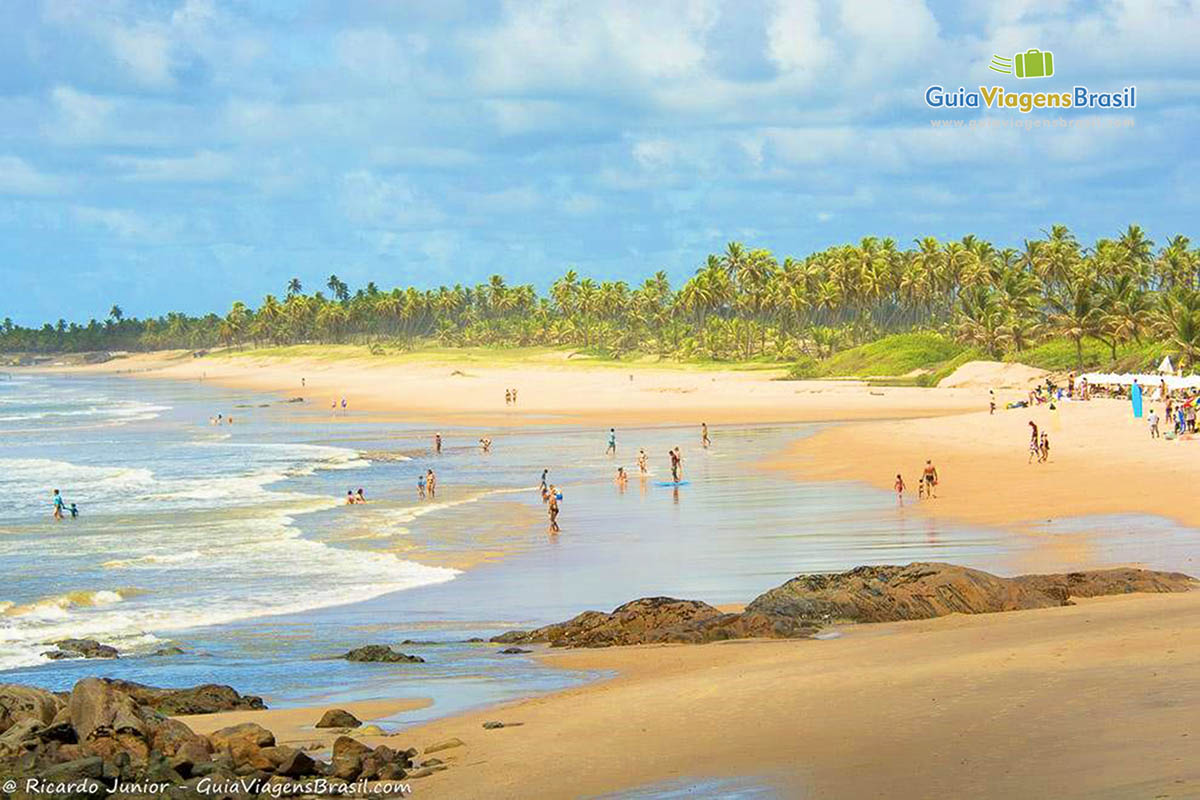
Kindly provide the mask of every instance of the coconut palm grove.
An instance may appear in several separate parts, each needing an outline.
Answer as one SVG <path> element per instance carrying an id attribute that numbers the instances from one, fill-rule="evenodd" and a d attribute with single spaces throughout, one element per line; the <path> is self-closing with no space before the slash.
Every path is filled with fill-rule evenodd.
<path id="1" fill-rule="evenodd" d="M 42 353 L 272 347 L 303 343 L 371 345 L 375 352 L 440 347 L 568 347 L 611 360 L 645 357 L 693 361 L 789 363 L 795 377 L 856 373 L 854 354 L 887 353 L 887 363 L 872 362 L 873 374 L 894 375 L 923 367 L 950 369 L 971 358 L 1008 358 L 1051 368 L 1102 366 L 1140 368 L 1169 354 L 1191 367 L 1200 351 L 1200 251 L 1180 234 L 1159 245 L 1134 224 L 1118 235 L 1084 245 L 1064 226 L 1056 225 L 1018 247 L 1000 247 L 971 235 L 944 242 L 928 236 L 901 250 L 893 240 L 870 237 L 795 259 L 732 241 L 721 254 L 710 254 L 683 286 L 673 287 L 661 270 L 638 285 L 583 277 L 570 269 L 542 294 L 531 284 L 509 285 L 501 274 L 477 286 L 380 288 L 374 281 L 354 290 L 333 273 L 321 287 L 304 286 L 296 277 L 255 304 L 236 301 L 228 311 L 196 317 L 178 313 L 145 319 L 127 318 L 115 304 L 106 320 L 46 322 L 41 328 L 24 328 L 6 319 L 0 329 L 0 350 L 11 353 Z"/>

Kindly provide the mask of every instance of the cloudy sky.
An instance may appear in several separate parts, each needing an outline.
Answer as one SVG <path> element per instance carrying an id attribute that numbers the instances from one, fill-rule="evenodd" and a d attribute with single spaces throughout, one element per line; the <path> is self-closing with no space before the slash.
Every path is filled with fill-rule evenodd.
<path id="1" fill-rule="evenodd" d="M 871 234 L 909 243 L 916 236 L 960 237 L 968 232 L 1011 245 L 1061 221 L 1087 240 L 1139 222 L 1156 238 L 1196 232 L 1200 5 L 1182 0 L 949 2 L 930 0 L 685 0 L 367 2 L 34 0 L 0 4 L 0 280 L 4 315 L 24 323 L 104 316 L 114 301 L 134 315 L 225 310 L 235 298 L 255 302 L 297 275 L 311 291 L 333 271 L 352 286 L 476 282 L 495 272 L 543 287 L 570 265 L 596 277 L 636 279 L 659 268 L 681 278 L 733 238 L 794 256 Z M 952 88 L 997 83 L 1013 90 L 1138 87 L 1138 109 L 1095 117 L 1133 119 L 1133 127 L 1065 130 L 933 129 L 929 120 L 954 116 L 926 108 L 923 89 L 933 82 Z M 992 53 L 1009 55 L 1032 46 L 1054 51 L 1057 75 L 1040 83 L 1001 76 L 986 69 Z M 1013 119 L 1011 111 L 960 116 Z"/>

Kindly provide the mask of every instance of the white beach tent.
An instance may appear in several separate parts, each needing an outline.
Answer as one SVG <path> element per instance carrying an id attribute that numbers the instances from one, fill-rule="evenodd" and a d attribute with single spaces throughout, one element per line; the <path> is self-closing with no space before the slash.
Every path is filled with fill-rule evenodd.
<path id="1" fill-rule="evenodd" d="M 1163 356 L 1165 357 L 1156 370 L 1161 373 L 1173 374 L 1175 371 L 1170 359 L 1169 356 Z"/>
<path id="2" fill-rule="evenodd" d="M 1165 382 L 1169 390 L 1187 389 L 1191 390 L 1200 389 L 1200 375 L 1178 376 L 1171 374 L 1164 375 L 1158 374 L 1138 374 L 1126 373 L 1122 374 L 1093 372 L 1082 375 L 1080 379 L 1085 379 L 1092 386 L 1131 386 L 1135 381 L 1146 389 L 1154 388 Z"/>

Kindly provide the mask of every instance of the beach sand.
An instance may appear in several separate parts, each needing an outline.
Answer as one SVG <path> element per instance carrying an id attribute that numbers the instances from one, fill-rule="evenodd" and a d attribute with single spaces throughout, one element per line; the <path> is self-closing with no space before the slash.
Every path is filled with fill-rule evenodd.
<path id="1" fill-rule="evenodd" d="M 1087 600 L 1072 607 L 846 628 L 836 640 L 787 642 L 755 641 L 688 647 L 650 647 L 548 654 L 555 666 L 614 670 L 618 678 L 555 694 L 445 719 L 370 743 L 421 747 L 456 736 L 466 745 L 437 753 L 451 768 L 413 784 L 423 797 L 582 797 L 665 781 L 742 775 L 778 787 L 786 797 L 1200 797 L 1195 708 L 1200 700 L 1200 593 Z M 111 363 L 148 377 L 199 380 L 310 399 L 318 411 L 342 395 L 371 418 L 507 424 L 709 424 L 816 420 L 843 421 L 768 457 L 769 465 L 803 480 L 855 480 L 890 489 L 897 471 L 913 486 L 927 457 L 940 469 L 939 498 L 909 508 L 979 524 L 1022 527 L 1066 516 L 1146 512 L 1200 525 L 1200 511 L 1186 500 L 1200 469 L 1192 441 L 1150 441 L 1145 421 L 1131 419 L 1127 403 L 1102 400 L 1037 408 L 987 413 L 986 381 L 956 389 L 874 388 L 858 381 L 784 382 L 765 372 L 593 368 L 551 365 L 466 366 L 452 363 L 243 357 L 168 361 L 143 356 Z M 1050 464 L 1026 464 L 1029 419 L 1051 435 Z M 301 742 L 321 709 L 310 709 L 278 722 Z M 520 389 L 517 409 L 503 406 L 504 388 Z M 218 728 L 233 718 L 219 715 L 197 724 Z M 487 719 L 521 725 L 484 731 Z M 1000 405 L 1018 395 L 1001 391 Z"/>
<path id="2" fill-rule="evenodd" d="M 442 720 L 383 739 L 362 737 L 367 744 L 422 748 L 455 736 L 465 745 L 435 753 L 451 768 L 413 782 L 420 797 L 585 797 L 668 781 L 739 777 L 772 786 L 783 796 L 821 798 L 912 797 L 1044 797 L 1067 798 L 1192 797 L 1200 794 L 1200 732 L 1195 709 L 1200 700 L 1200 593 L 1093 598 L 1069 607 L 839 628 L 840 639 L 792 641 L 740 641 L 698 646 L 652 646 L 551 653 L 545 658 L 558 667 L 617 670 L 619 678 Z M 194 718 L 208 730 L 251 718 L 269 727 L 273 711 Z M 310 724 L 323 709 L 317 708 L 277 716 Z M 513 725 L 496 731 L 481 728 L 490 719 Z M 307 742 L 312 736 L 291 727 L 288 734 Z"/>

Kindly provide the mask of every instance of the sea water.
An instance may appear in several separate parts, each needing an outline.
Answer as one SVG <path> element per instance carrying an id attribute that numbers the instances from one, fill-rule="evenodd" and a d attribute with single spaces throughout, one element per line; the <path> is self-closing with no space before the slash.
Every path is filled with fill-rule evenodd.
<path id="1" fill-rule="evenodd" d="M 306 397 L 303 403 L 196 383 L 19 375 L 0 388 L 0 551 L 0 679 L 63 689 L 85 675 L 106 675 L 173 687 L 220 681 L 279 705 L 386 696 L 431 696 L 435 705 L 396 720 L 409 723 L 475 705 L 565 686 L 592 677 L 551 668 L 470 639 L 568 618 L 586 609 L 608 609 L 639 596 L 663 595 L 741 604 L 799 573 L 920 560 L 949 561 L 1005 574 L 1126 563 L 1135 552 L 1150 566 L 1178 569 L 1197 543 L 1197 531 L 1140 519 L 1096 520 L 1017 531 L 946 524 L 897 504 L 894 494 L 851 483 L 799 482 L 763 463 L 778 460 L 791 442 L 820 428 L 812 425 L 713 426 L 713 447 L 700 448 L 698 424 L 618 430 L 617 454 L 606 455 L 607 427 L 531 424 L 514 413 L 511 424 L 485 428 L 451 424 L 373 422 L 353 409 L 329 411 L 330 398 Z M 51 641 L 70 636 L 95 638 L 122 649 L 120 661 L 47 661 Z M 333 657 L 367 642 L 391 644 L 427 659 L 425 664 L 358 665 Z M 550 535 L 538 485 L 543 468 L 563 493 L 560 534 Z M 56 487 L 81 510 L 79 519 L 51 520 L 50 491 Z M 687 487 L 657 486 L 669 473 L 667 450 L 680 446 Z M 438 497 L 418 499 L 416 478 L 430 468 L 438 474 Z M 344 494 L 361 486 L 370 503 L 347 506 Z M 643 479 L 635 464 L 639 447 L 647 451 L 651 471 Z M 179 645 L 185 656 L 154 657 L 164 645 Z M 613 481 L 618 465 L 631 474 L 626 488 Z M 444 452 L 432 452 L 433 435 L 441 432 Z M 878 464 L 891 475 L 906 465 Z M 235 422 L 210 425 L 217 413 Z"/>

